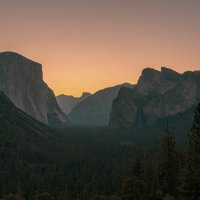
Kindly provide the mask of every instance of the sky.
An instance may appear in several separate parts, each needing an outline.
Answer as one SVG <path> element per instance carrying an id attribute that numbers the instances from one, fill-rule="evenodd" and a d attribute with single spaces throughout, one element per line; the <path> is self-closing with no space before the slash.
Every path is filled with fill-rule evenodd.
<path id="1" fill-rule="evenodd" d="M 56 95 L 63 93 L 76 96 L 80 96 L 83 91 L 93 93 L 98 90 L 107 87 L 127 82 L 136 83 L 144 67 L 151 67 L 158 69 L 162 66 L 169 67 L 180 72 L 200 69 L 200 0 L 85 0 L 0 0 L 0 51 L 14 51 L 42 64 L 43 68 L 44 80 L 54 91 Z"/>

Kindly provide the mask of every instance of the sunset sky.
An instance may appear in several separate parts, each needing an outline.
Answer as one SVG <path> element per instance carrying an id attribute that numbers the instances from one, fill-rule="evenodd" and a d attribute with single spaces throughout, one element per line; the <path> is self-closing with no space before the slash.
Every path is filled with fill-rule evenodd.
<path id="1" fill-rule="evenodd" d="M 0 0 L 0 51 L 14 51 L 40 63 L 43 65 L 44 79 L 53 90 L 57 94 L 63 93 L 78 96 L 84 91 L 93 92 L 105 87 L 111 86 L 125 82 L 136 83 L 139 76 L 143 68 L 150 66 L 158 69 L 162 66 L 168 66 L 180 72 L 200 69 L 200 0 L 33 0 Z"/>

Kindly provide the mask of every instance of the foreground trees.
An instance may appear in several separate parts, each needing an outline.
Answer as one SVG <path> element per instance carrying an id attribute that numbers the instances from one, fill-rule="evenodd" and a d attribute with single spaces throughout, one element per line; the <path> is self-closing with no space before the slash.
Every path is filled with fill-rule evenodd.
<path id="1" fill-rule="evenodd" d="M 199 200 L 200 198 L 200 103 L 195 111 L 193 123 L 191 131 L 189 135 L 189 146 L 187 158 L 186 167 L 183 173 L 183 180 L 181 189 L 182 195 L 182 199 L 187 200 Z"/>
<path id="2" fill-rule="evenodd" d="M 145 195 L 144 196 L 145 192 L 145 184 L 143 180 L 141 178 L 134 176 L 135 177 L 125 179 L 123 180 L 122 193 L 121 199 L 124 200 L 141 200 L 143 199 Z"/>
<path id="3" fill-rule="evenodd" d="M 64 193 L 63 200 L 74 200 L 78 199 L 78 191 L 74 182 L 70 177 L 65 187 L 65 191 Z"/>
<path id="4" fill-rule="evenodd" d="M 171 130 L 167 128 L 161 146 L 159 141 L 156 143 L 153 136 L 141 131 L 140 140 L 131 132 L 121 134 L 104 130 L 100 132 L 85 129 L 85 131 L 80 129 L 74 130 L 54 138 L 44 138 L 36 140 L 35 136 L 25 138 L 18 132 L 13 136 L 16 130 L 12 128 L 12 132 L 8 134 L 7 129 L 9 126 L 0 129 L 0 155 L 1 159 L 0 166 L 0 199 L 5 200 L 99 200 L 200 200 L 200 104 L 194 114 L 194 120 L 189 138 L 189 145 L 186 162 L 180 162 L 181 158 L 175 139 Z M 147 136 L 151 137 L 148 144 L 144 142 Z M 18 194 L 18 195 L 4 195 L 9 193 Z M 57 146 L 52 142 L 55 138 Z"/>
<path id="5" fill-rule="evenodd" d="M 165 196 L 168 195 L 172 196 L 177 197 L 178 193 L 179 180 L 180 170 L 180 157 L 175 139 L 172 133 L 168 127 L 167 127 L 164 139 L 161 148 L 159 166 L 159 186 L 161 190 Z"/>

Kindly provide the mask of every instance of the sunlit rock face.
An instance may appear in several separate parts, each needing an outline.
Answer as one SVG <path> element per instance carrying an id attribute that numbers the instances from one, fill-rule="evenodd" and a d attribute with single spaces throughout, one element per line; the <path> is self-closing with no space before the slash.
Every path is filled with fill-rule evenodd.
<path id="1" fill-rule="evenodd" d="M 62 112 L 57 104 L 55 96 L 53 92 L 47 85 L 43 80 L 42 68 L 41 64 L 39 64 L 24 57 L 16 53 L 10 52 L 4 52 L 0 54 L 0 90 L 4 92 L 9 99 L 19 108 L 31 116 L 40 121 L 46 124 L 54 126 L 69 122 L 66 116 Z"/>
<path id="2" fill-rule="evenodd" d="M 115 128 L 126 128 L 150 125 L 151 126 L 156 124 L 158 120 L 184 112 L 190 109 L 196 105 L 200 100 L 200 72 L 197 71 L 193 72 L 187 72 L 180 74 L 171 70 L 167 68 L 161 68 L 161 72 L 150 68 L 148 68 L 143 71 L 141 76 L 135 88 L 131 90 L 129 89 L 121 88 L 117 98 L 114 100 L 110 116 L 109 126 Z"/>
<path id="3" fill-rule="evenodd" d="M 10 135 L 16 134 L 17 138 L 23 135 L 23 137 L 29 136 L 40 137 L 46 138 L 46 137 L 50 136 L 51 132 L 50 128 L 44 124 L 33 118 L 21 110 L 16 107 L 4 93 L 0 91 L 0 124 L 1 136 L 3 135 L 1 134 L 6 134 L 13 133 Z M 26 133 L 25 134 L 25 135 L 22 134 Z"/>

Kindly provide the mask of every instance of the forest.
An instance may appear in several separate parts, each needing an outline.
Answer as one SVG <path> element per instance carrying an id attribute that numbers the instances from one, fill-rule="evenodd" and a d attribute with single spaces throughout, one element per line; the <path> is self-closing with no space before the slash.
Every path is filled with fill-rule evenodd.
<path id="1" fill-rule="evenodd" d="M 104 127 L 74 127 L 64 128 L 57 130 L 51 130 L 51 135 L 39 137 L 30 132 L 25 134 L 15 127 L 1 123 L 0 128 L 0 155 L 1 159 L 0 166 L 0 199 L 3 200 L 108 200 L 198 200 L 200 196 L 200 106 L 199 104 L 194 113 L 193 122 L 184 147 L 179 147 L 175 132 L 166 121 L 166 126 L 161 129 L 159 134 L 154 133 L 154 129 L 149 128 L 137 130 L 137 134 L 132 130 L 115 130 Z"/>

